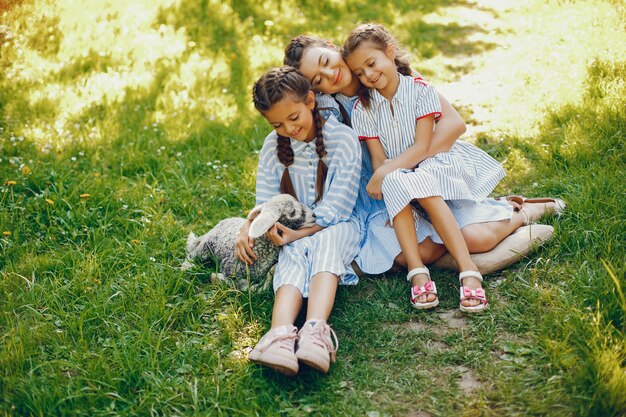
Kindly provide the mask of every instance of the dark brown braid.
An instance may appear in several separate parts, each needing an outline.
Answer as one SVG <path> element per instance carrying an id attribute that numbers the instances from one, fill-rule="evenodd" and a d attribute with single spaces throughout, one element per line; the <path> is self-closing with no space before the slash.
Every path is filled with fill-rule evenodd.
<path id="1" fill-rule="evenodd" d="M 365 42 L 369 42 L 375 47 L 385 52 L 390 44 L 396 49 L 394 61 L 397 67 L 398 72 L 404 75 L 411 75 L 412 71 L 409 64 L 408 55 L 400 49 L 398 41 L 381 25 L 370 23 L 365 23 L 356 27 L 350 34 L 341 49 L 341 54 L 345 60 L 357 48 Z M 357 94 L 366 108 L 370 106 L 370 97 L 368 89 L 361 84 L 357 92 Z"/>
<path id="2" fill-rule="evenodd" d="M 320 39 L 303 35 L 299 35 L 290 41 L 290 42 L 285 49 L 284 65 L 292 66 L 299 69 L 304 52 L 309 47 L 315 46 L 330 47 L 327 43 Z"/>
<path id="3" fill-rule="evenodd" d="M 255 108 L 263 114 L 275 104 L 288 95 L 296 102 L 305 103 L 311 86 L 308 80 L 293 67 L 285 66 L 280 68 L 274 68 L 265 73 L 253 86 L 253 99 Z M 280 191 L 291 195 L 297 199 L 288 168 L 295 161 L 290 138 L 277 134 L 277 156 L 279 160 L 285 167 L 280 184 Z M 316 183 L 317 196 L 315 202 L 320 201 L 323 195 L 323 189 L 327 173 L 327 167 L 323 160 L 326 153 L 323 140 L 322 129 L 323 122 L 319 113 L 315 107 L 313 114 L 316 132 L 316 149 L 319 159 Z"/>
<path id="4" fill-rule="evenodd" d="M 328 169 L 326 164 L 323 159 L 327 154 L 324 143 L 322 127 L 323 125 L 322 117 L 316 107 L 313 112 L 316 131 L 316 136 L 315 141 L 317 154 L 319 159 L 318 163 L 316 181 L 316 189 L 317 193 L 315 203 L 321 200 L 323 196 L 323 191 Z"/>
<path id="5" fill-rule="evenodd" d="M 281 193 L 289 194 L 297 199 L 295 191 L 289 172 L 288 167 L 292 165 L 294 161 L 294 154 L 290 144 L 290 138 L 281 135 L 277 135 L 277 155 L 280 162 L 285 166 L 280 183 L 280 189 Z"/>

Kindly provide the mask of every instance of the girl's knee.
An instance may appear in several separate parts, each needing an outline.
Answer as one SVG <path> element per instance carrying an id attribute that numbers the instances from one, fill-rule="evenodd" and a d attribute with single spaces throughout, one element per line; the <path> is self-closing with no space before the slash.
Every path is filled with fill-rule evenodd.
<path id="1" fill-rule="evenodd" d="M 468 226 L 462 229 L 461 232 L 470 253 L 479 253 L 488 251 L 497 245 L 497 236 L 487 227 L 477 224 Z"/>

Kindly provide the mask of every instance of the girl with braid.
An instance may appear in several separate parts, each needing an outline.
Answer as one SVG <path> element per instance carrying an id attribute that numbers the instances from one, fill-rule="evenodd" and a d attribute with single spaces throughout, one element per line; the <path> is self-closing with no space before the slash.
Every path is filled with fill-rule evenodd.
<path id="1" fill-rule="evenodd" d="M 360 147 L 355 132 L 332 116 L 326 120 L 320 116 L 310 84 L 297 70 L 290 66 L 269 70 L 253 85 L 253 104 L 275 129 L 266 138 L 259 156 L 256 189 L 256 205 L 262 204 L 276 194 L 287 192 L 314 210 L 316 217 L 315 227 L 292 230 L 278 223 L 266 234 L 270 240 L 281 248 L 273 282 L 275 297 L 270 330 L 263 336 L 249 355 L 250 360 L 275 369 L 287 375 L 298 373 L 300 362 L 324 373 L 328 372 L 338 346 L 336 335 L 327 322 L 332 309 L 338 284 L 347 285 L 357 284 L 358 279 L 350 265 L 359 248 L 359 223 L 352 215 L 357 195 L 361 163 Z M 242 229 L 234 251 L 241 261 L 249 263 L 254 261 L 253 243 L 248 237 L 249 222 Z M 305 298 L 308 298 L 305 323 L 299 331 L 294 325 Z"/>

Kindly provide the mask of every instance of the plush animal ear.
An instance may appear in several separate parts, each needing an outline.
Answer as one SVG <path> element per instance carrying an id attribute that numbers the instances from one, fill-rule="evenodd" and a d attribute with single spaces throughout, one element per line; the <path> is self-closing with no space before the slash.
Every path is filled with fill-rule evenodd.
<path id="1" fill-rule="evenodd" d="M 280 214 L 277 210 L 268 210 L 266 209 L 256 216 L 252 222 L 249 231 L 249 237 L 255 239 L 263 235 L 279 220 Z"/>
<path id="2" fill-rule="evenodd" d="M 247 216 L 247 218 L 248 220 L 252 220 L 256 218 L 260 213 L 261 212 L 264 205 L 265 204 L 262 204 L 252 209 Z"/>
<path id="3" fill-rule="evenodd" d="M 198 246 L 200 242 L 200 241 L 193 232 L 190 232 L 190 233 L 187 239 L 186 246 L 186 250 L 189 255 L 193 254 Z"/>

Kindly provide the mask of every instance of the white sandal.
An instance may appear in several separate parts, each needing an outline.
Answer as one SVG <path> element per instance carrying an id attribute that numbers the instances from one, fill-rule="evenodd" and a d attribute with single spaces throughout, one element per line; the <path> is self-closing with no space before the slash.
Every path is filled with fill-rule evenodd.
<path id="1" fill-rule="evenodd" d="M 477 279 L 483 283 L 483 278 L 479 271 L 464 271 L 459 274 L 460 288 L 460 300 L 459 307 L 462 312 L 473 313 L 479 312 L 489 308 L 488 301 L 483 288 L 470 288 L 463 285 L 463 279 L 472 277 Z M 465 300 L 476 300 L 480 301 L 480 304 L 473 306 L 464 306 L 461 302 Z"/>
<path id="2" fill-rule="evenodd" d="M 434 282 L 430 278 L 429 270 L 425 267 L 418 268 L 415 268 L 409 271 L 407 275 L 407 281 L 411 281 L 412 277 L 419 274 L 426 274 L 430 279 L 422 286 L 417 285 L 410 287 L 410 300 L 411 304 L 415 309 L 424 310 L 436 307 L 439 303 L 436 286 Z M 421 295 L 434 294 L 436 298 L 432 301 L 422 302 L 416 301 Z"/>

